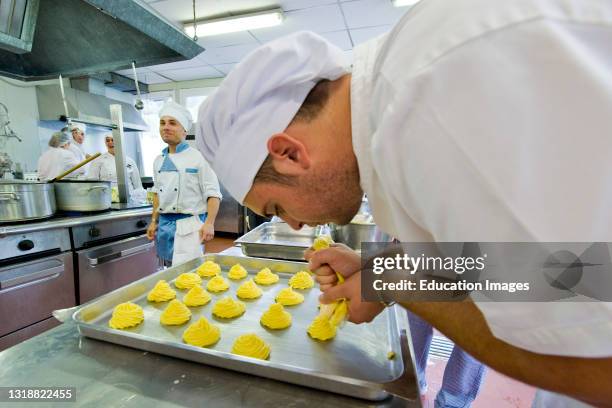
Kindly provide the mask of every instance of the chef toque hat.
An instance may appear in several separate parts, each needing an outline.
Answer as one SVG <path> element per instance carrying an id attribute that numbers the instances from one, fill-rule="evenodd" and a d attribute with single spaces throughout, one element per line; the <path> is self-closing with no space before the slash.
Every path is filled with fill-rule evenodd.
<path id="1" fill-rule="evenodd" d="M 86 125 L 81 123 L 73 122 L 70 127 L 70 131 L 77 129 L 84 133 L 86 130 Z"/>
<path id="2" fill-rule="evenodd" d="M 183 127 L 187 131 L 189 131 L 193 122 L 191 114 L 186 108 L 179 104 L 171 100 L 167 100 L 159 112 L 159 117 L 168 116 L 172 117 L 178 121 Z"/>
<path id="3" fill-rule="evenodd" d="M 255 176 L 268 154 L 266 141 L 274 134 L 284 131 L 292 120 L 310 91 L 321 79 L 335 80 L 347 73 L 348 64 L 342 50 L 312 32 L 301 31 L 267 43 L 247 55 L 227 76 L 213 95 L 209 96 L 199 108 L 196 136 L 198 148 L 210 164 L 224 186 L 236 200 L 242 203 L 251 187 Z"/>

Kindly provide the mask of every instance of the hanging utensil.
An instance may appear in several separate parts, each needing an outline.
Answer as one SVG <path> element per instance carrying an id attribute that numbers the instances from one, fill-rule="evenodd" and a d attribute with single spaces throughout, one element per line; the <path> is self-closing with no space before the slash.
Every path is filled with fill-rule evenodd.
<path id="1" fill-rule="evenodd" d="M 102 153 L 98 152 L 73 167 L 62 173 L 50 181 L 53 182 L 57 181 L 65 177 L 69 174 L 73 172 L 83 166 L 100 156 L 101 154 Z"/>
<path id="2" fill-rule="evenodd" d="M 144 104 L 141 98 L 137 73 L 135 65 L 135 61 L 132 62 L 132 66 L 134 77 L 135 85 L 137 93 L 137 98 L 134 106 L 137 110 L 141 110 L 144 108 Z"/>
<path id="3" fill-rule="evenodd" d="M 72 123 L 69 114 L 66 100 L 64 88 L 62 75 L 60 73 L 59 78 L 59 80 L 61 95 L 64 108 L 65 115 L 67 122 L 67 126 L 70 127 L 71 123 Z"/>
<path id="4" fill-rule="evenodd" d="M 194 30 L 193 41 L 196 42 L 198 41 L 197 32 L 196 10 L 196 1 L 194 0 L 192 1 L 193 15 L 193 26 Z"/>

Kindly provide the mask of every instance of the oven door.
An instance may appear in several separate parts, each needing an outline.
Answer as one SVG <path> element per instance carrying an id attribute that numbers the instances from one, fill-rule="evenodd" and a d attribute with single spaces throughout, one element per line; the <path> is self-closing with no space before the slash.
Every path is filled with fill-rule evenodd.
<path id="1" fill-rule="evenodd" d="M 43 258 L 34 261 L 24 262 L 0 268 L 0 337 L 16 331 L 51 317 L 53 310 L 71 307 L 76 304 L 75 297 L 72 252 L 65 252 L 57 255 Z"/>
<path id="2" fill-rule="evenodd" d="M 93 299 L 141 278 L 156 272 L 158 263 L 154 243 L 143 236 L 130 238 L 104 245 L 77 251 L 78 269 L 79 303 L 81 304 Z"/>

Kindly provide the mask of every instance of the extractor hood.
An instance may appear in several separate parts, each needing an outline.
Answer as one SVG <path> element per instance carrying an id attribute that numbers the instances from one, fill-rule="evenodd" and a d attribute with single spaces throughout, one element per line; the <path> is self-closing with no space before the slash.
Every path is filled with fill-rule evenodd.
<path id="1" fill-rule="evenodd" d="M 125 131 L 147 131 L 148 127 L 146 123 L 142 118 L 141 113 L 135 109 L 133 105 L 111 99 L 107 97 L 87 92 L 72 88 L 65 88 L 66 99 L 69 117 L 73 120 L 91 125 L 100 126 L 109 128 L 113 125 L 110 116 L 110 104 L 118 104 L 122 106 L 123 127 Z M 62 100 L 60 86 L 58 85 L 38 85 L 36 87 L 39 115 L 39 120 L 44 121 L 57 121 L 65 116 Z"/>
<path id="2" fill-rule="evenodd" d="M 17 22 L 3 32 L 0 26 L 0 74 L 25 81 L 57 78 L 60 73 L 63 77 L 89 75 L 129 68 L 134 60 L 139 67 L 191 59 L 204 50 L 199 45 L 141 0 L 27 0 L 26 7 L 16 7 L 17 3 L 22 4 L 25 0 L 1 0 L 14 7 L 1 7 L 0 14 L 6 9 L 14 14 L 5 17 Z M 19 30 L 11 29 L 18 26 Z"/>

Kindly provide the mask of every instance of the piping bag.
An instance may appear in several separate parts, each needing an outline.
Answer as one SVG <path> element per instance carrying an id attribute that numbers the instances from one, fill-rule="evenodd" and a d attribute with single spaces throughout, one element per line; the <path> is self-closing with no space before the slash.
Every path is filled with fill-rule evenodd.
<path id="1" fill-rule="evenodd" d="M 328 304 L 319 304 L 320 311 L 311 324 L 308 329 L 308 334 L 312 337 L 321 340 L 328 340 L 334 337 L 338 327 L 344 323 L 348 315 L 348 301 L 345 299 L 340 299 L 336 301 Z M 329 248 L 333 241 L 328 235 L 323 235 L 316 238 L 312 246 L 314 251 Z M 337 272 L 335 272 L 338 280 L 337 285 L 344 283 L 345 278 Z"/>
<path id="2" fill-rule="evenodd" d="M 382 390 L 398 398 L 392 406 L 407 406 L 419 400 L 420 396 L 417 385 L 417 378 L 411 357 L 410 342 L 408 338 L 408 322 L 405 313 L 401 319 L 394 313 L 399 329 L 399 348 L 398 352 L 400 359 L 397 363 L 402 365 L 401 374 L 390 382 L 381 384 Z M 329 304 L 320 304 L 320 312 L 308 328 L 309 336 L 319 340 L 328 340 L 334 338 L 337 329 L 348 318 L 348 301 L 343 298 Z M 322 249 L 329 248 L 333 241 L 329 236 L 324 235 L 316 238 L 312 246 L 315 251 Z M 344 282 L 344 277 L 337 272 L 338 286 Z M 389 354 L 387 358 L 392 359 Z"/>

